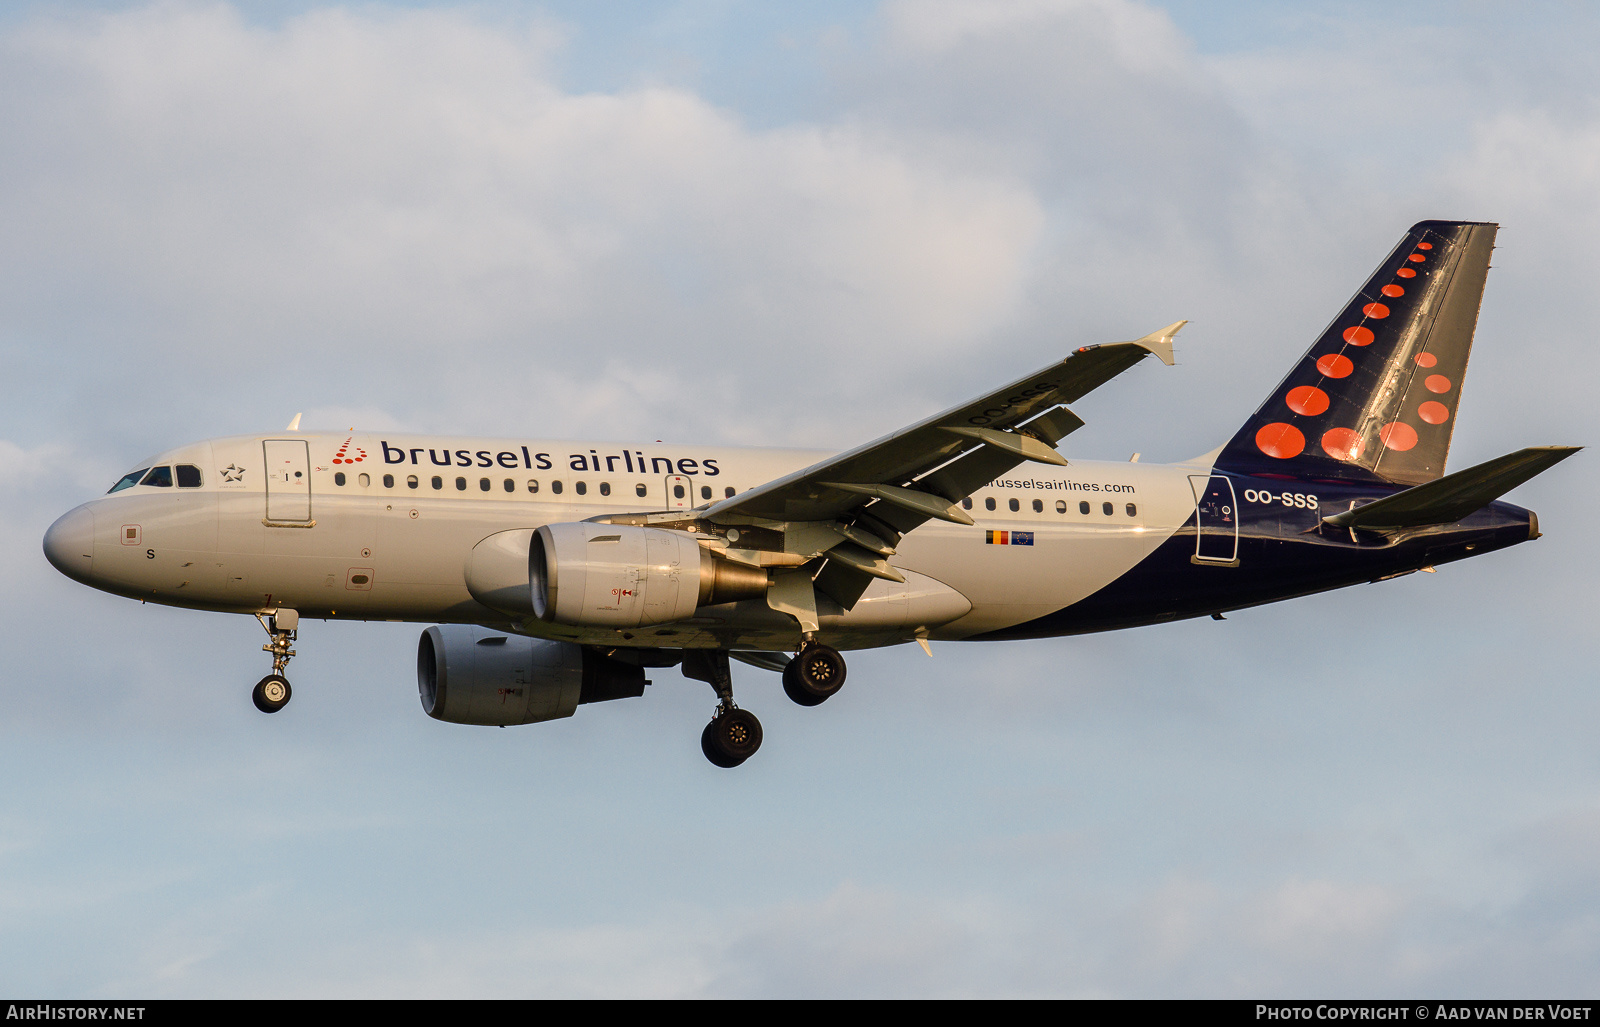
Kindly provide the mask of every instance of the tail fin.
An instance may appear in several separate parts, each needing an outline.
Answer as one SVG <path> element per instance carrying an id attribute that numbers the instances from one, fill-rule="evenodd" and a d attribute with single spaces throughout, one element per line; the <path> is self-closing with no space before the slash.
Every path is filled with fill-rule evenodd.
<path id="1" fill-rule="evenodd" d="M 1415 224 L 1264 404 L 1221 451 L 1216 466 L 1241 473 L 1386 482 L 1413 485 L 1437 479 L 1443 473 L 1497 226 L 1491 223 L 1425 221 Z"/>

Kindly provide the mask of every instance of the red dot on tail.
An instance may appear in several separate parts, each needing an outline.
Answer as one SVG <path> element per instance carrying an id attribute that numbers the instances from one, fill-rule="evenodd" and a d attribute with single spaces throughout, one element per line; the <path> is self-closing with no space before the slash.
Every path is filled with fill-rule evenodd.
<path id="1" fill-rule="evenodd" d="M 1436 401 L 1428 401 L 1421 404 L 1418 409 L 1418 415 L 1421 419 L 1430 424 L 1442 424 L 1450 417 L 1448 408 Z"/>
<path id="2" fill-rule="evenodd" d="M 1399 451 L 1407 451 L 1414 447 L 1419 439 L 1414 428 L 1401 422 L 1392 422 L 1379 431 L 1379 438 L 1387 448 Z"/>
<path id="3" fill-rule="evenodd" d="M 1426 353 L 1420 353 L 1415 358 L 1415 362 L 1422 367 L 1432 367 L 1436 365 L 1437 361 L 1433 354 Z"/>
<path id="4" fill-rule="evenodd" d="M 1426 256 L 1420 253 L 1413 253 L 1408 256 L 1408 261 L 1415 263 L 1425 262 Z"/>
<path id="5" fill-rule="evenodd" d="M 1451 387 L 1451 383 L 1449 379 L 1442 375 L 1435 374 L 1427 377 L 1424 383 L 1426 388 L 1431 392 L 1438 394 L 1442 394 L 1448 392 Z"/>
<path id="6" fill-rule="evenodd" d="M 1375 337 L 1371 330 L 1363 326 L 1355 326 L 1345 330 L 1343 334 L 1344 340 L 1352 345 L 1363 346 L 1371 344 Z"/>
<path id="7" fill-rule="evenodd" d="M 1279 459 L 1289 459 L 1298 455 L 1303 451 L 1305 443 L 1304 435 L 1296 428 L 1286 423 L 1276 422 L 1267 425 L 1258 430 L 1255 437 L 1258 448 L 1267 455 Z"/>
<path id="8" fill-rule="evenodd" d="M 1384 296 L 1392 298 L 1399 297 L 1404 294 L 1404 290 L 1401 286 L 1393 284 L 1382 286 L 1381 292 Z"/>
<path id="9" fill-rule="evenodd" d="M 1433 244 L 1426 242 L 1419 242 L 1416 248 L 1422 250 L 1430 250 L 1433 248 Z"/>
<path id="10" fill-rule="evenodd" d="M 1286 397 L 1286 405 L 1296 413 L 1309 416 L 1315 416 L 1323 413 L 1329 408 L 1329 396 L 1322 390 L 1312 386 L 1299 386 L 1289 391 Z"/>
<path id="11" fill-rule="evenodd" d="M 1353 461 L 1359 458 L 1364 447 L 1364 442 L 1360 434 L 1349 428 L 1339 427 L 1328 430 L 1321 438 L 1321 446 L 1327 454 L 1335 459 L 1346 461 Z"/>
<path id="12" fill-rule="evenodd" d="M 1363 306 L 1363 313 L 1374 319 L 1379 319 L 1386 318 L 1390 312 L 1390 308 L 1384 304 L 1378 303 L 1370 303 Z"/>
<path id="13" fill-rule="evenodd" d="M 1408 278 L 1415 277 L 1416 273 L 1414 269 L 1401 267 L 1396 273 L 1399 277 Z"/>
<path id="14" fill-rule="evenodd" d="M 1350 359 L 1338 354 L 1328 354 L 1318 358 L 1316 363 L 1317 369 L 1324 375 L 1331 378 L 1343 378 L 1349 376 L 1353 370 L 1353 364 Z"/>

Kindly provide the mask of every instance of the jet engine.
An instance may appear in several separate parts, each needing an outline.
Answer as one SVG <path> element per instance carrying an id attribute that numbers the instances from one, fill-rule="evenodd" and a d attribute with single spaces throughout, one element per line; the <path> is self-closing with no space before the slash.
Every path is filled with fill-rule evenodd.
<path id="1" fill-rule="evenodd" d="M 636 526 L 580 522 L 498 532 L 481 541 L 473 550 L 465 570 L 468 589 L 477 600 L 495 609 L 571 626 L 621 628 L 667 623 L 691 617 L 699 607 L 766 597 L 770 579 L 766 570 L 720 559 L 700 546 L 694 536 L 684 532 Z"/>
<path id="2" fill-rule="evenodd" d="M 472 625 L 440 625 L 427 628 L 421 635 L 418 652 L 418 686 L 423 709 L 432 718 L 455 723 L 498 726 L 532 723 L 572 716 L 578 704 L 642 695 L 647 684 L 642 667 L 623 663 L 572 643 L 543 640 L 503 633 Z"/>

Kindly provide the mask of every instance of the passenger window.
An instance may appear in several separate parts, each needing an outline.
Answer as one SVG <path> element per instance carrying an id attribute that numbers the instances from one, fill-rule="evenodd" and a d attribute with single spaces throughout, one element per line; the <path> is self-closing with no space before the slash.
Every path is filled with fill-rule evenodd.
<path id="1" fill-rule="evenodd" d="M 1102 506 L 1104 515 L 1111 516 L 1114 511 L 1114 505 L 1110 502 L 1104 502 Z"/>
<path id="2" fill-rule="evenodd" d="M 539 482 L 535 479 L 529 479 L 527 485 L 527 489 L 530 494 L 537 494 L 539 490 Z"/>
<path id="3" fill-rule="evenodd" d="M 151 469 L 140 482 L 141 485 L 161 487 L 169 487 L 173 485 L 171 467 L 162 466 Z"/>
<path id="4" fill-rule="evenodd" d="M 407 478 L 407 486 L 411 489 L 417 489 L 419 486 L 419 480 L 417 476 L 413 475 L 409 475 Z"/>
<path id="5" fill-rule="evenodd" d="M 487 492 L 491 490 L 491 481 L 487 478 L 481 478 L 479 483 L 480 491 Z"/>
<path id="6" fill-rule="evenodd" d="M 964 510 L 972 510 L 973 504 L 970 496 L 962 498 L 961 503 Z"/>
<path id="7" fill-rule="evenodd" d="M 1081 514 L 1086 515 L 1090 513 L 1090 504 L 1086 501 L 1081 501 L 1079 504 L 1079 510 Z"/>
<path id="8" fill-rule="evenodd" d="M 1133 517 L 1137 516 L 1137 509 L 1135 504 L 1130 503 L 1126 505 L 1126 512 L 1129 517 Z"/>
<path id="9" fill-rule="evenodd" d="M 370 486 L 371 482 L 370 475 L 364 472 L 358 475 L 358 481 L 360 485 L 365 488 Z"/>
<path id="10" fill-rule="evenodd" d="M 203 482 L 200 469 L 194 465 L 177 465 L 176 470 L 178 488 L 199 488 Z"/>
<path id="11" fill-rule="evenodd" d="M 392 474 L 385 474 L 382 479 L 383 487 L 388 488 L 394 488 L 394 478 Z"/>
<path id="12" fill-rule="evenodd" d="M 636 485 L 636 493 L 640 498 L 647 496 L 647 488 L 645 484 L 641 483 Z"/>
<path id="13" fill-rule="evenodd" d="M 710 486 L 701 486 L 701 498 L 704 500 L 709 500 L 712 496 L 712 490 Z"/>
<path id="14" fill-rule="evenodd" d="M 1038 499 L 1032 500 L 1032 508 L 1035 513 L 1042 513 L 1044 508 L 1043 501 Z"/>
<path id="15" fill-rule="evenodd" d="M 515 483 L 513 479 L 507 478 L 503 482 L 504 491 L 508 493 L 514 493 L 515 489 Z"/>
<path id="16" fill-rule="evenodd" d="M 992 497 L 987 497 L 985 500 L 985 509 L 989 511 L 994 511 L 996 508 L 996 500 Z"/>
<path id="17" fill-rule="evenodd" d="M 684 486 L 680 484 L 676 484 L 673 488 L 674 498 L 681 499 L 685 498 L 685 490 Z"/>
<path id="18" fill-rule="evenodd" d="M 346 475 L 342 472 L 336 472 L 334 476 L 334 482 L 336 486 L 343 487 L 346 483 Z"/>
<path id="19" fill-rule="evenodd" d="M 465 491 L 467 487 L 467 480 L 463 477 L 457 477 L 455 480 L 455 486 L 458 491 Z"/>
<path id="20" fill-rule="evenodd" d="M 441 490 L 443 487 L 443 481 L 442 476 L 431 476 L 431 485 L 434 490 Z"/>
<path id="21" fill-rule="evenodd" d="M 1019 499 L 1013 498 L 1009 500 L 1008 504 L 1010 512 L 1018 512 L 1020 508 Z"/>
<path id="22" fill-rule="evenodd" d="M 147 468 L 134 471 L 126 475 L 122 478 L 108 490 L 108 494 L 114 493 L 133 486 L 139 482 L 149 469 Z"/>
<path id="23" fill-rule="evenodd" d="M 1065 500 L 1057 500 L 1055 506 L 1056 512 L 1063 515 L 1067 512 L 1068 506 Z"/>
<path id="24" fill-rule="evenodd" d="M 611 485 L 607 482 L 602 482 L 599 487 L 600 494 L 603 496 L 609 496 L 611 493 Z"/>
<path id="25" fill-rule="evenodd" d="M 579 496 L 586 495 L 587 491 L 587 487 L 586 482 L 580 480 L 579 482 L 575 483 L 575 491 Z"/>
<path id="26" fill-rule="evenodd" d="M 562 494 L 563 490 L 563 483 L 559 480 L 555 480 L 551 482 L 550 488 L 552 493 L 556 495 Z"/>
<path id="27" fill-rule="evenodd" d="M 736 493 L 735 489 L 732 487 L 725 487 L 724 492 L 724 498 L 733 498 Z"/>

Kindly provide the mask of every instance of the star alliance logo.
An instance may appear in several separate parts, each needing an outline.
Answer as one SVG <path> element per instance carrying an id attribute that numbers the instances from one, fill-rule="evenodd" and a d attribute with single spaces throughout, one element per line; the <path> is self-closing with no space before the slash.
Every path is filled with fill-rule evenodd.
<path id="1" fill-rule="evenodd" d="M 231 464 L 221 471 L 223 477 L 226 482 L 232 483 L 241 482 L 245 470 L 236 466 Z"/>

